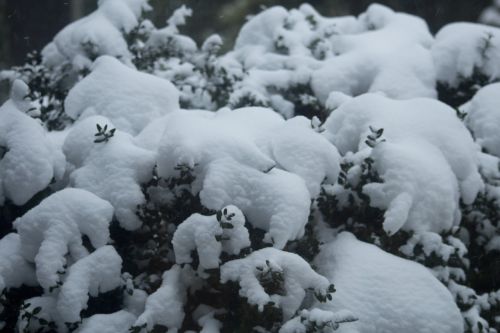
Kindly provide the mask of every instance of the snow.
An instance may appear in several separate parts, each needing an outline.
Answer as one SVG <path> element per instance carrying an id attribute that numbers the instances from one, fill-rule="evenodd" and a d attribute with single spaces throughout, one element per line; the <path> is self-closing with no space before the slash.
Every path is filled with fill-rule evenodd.
<path id="1" fill-rule="evenodd" d="M 78 122 L 69 132 L 63 146 L 63 150 L 68 160 L 76 169 L 70 173 L 71 184 L 75 187 L 85 189 L 110 202 L 115 209 L 115 214 L 122 227 L 128 230 L 135 230 L 142 224 L 136 214 L 137 206 L 143 204 L 145 200 L 140 185 L 151 179 L 155 161 L 155 153 L 137 146 L 133 143 L 133 137 L 124 132 L 117 130 L 108 142 L 95 143 L 96 124 L 103 126 L 108 125 L 109 130 L 115 127 L 109 120 L 101 116 L 93 116 Z"/>
<path id="2" fill-rule="evenodd" d="M 496 26 L 500 26 L 500 2 L 497 0 L 493 0 L 491 6 L 487 7 L 482 11 L 478 20 L 481 23 Z"/>
<path id="3" fill-rule="evenodd" d="M 63 176 L 65 169 L 65 160 L 62 152 L 53 145 L 42 126 L 35 120 L 24 113 L 31 107 L 23 98 L 29 91 L 27 85 L 17 79 L 13 84 L 11 98 L 0 107 L 0 206 L 7 199 L 20 206 L 28 202 L 34 195 L 48 187 L 53 179 L 60 180 Z"/>
<path id="4" fill-rule="evenodd" d="M 40 324 L 39 320 L 35 320 L 33 319 L 29 321 L 29 326 L 27 321 L 20 320 L 25 313 L 33 313 L 36 308 L 40 308 L 38 314 L 37 312 L 36 317 L 46 320 L 48 324 L 48 322 L 53 322 L 57 316 L 56 309 L 56 298 L 49 296 L 42 296 L 38 297 L 33 297 L 28 299 L 24 301 L 24 304 L 27 305 L 26 309 L 20 311 L 17 325 L 19 332 L 29 332 L 33 331 L 42 330 L 43 332 L 44 327 Z"/>
<path id="5" fill-rule="evenodd" d="M 401 13 L 397 13 L 382 5 L 373 4 L 368 7 L 367 11 L 358 17 L 342 17 L 328 18 L 322 17 L 309 5 L 305 4 L 298 9 L 288 11 L 280 6 L 270 8 L 251 18 L 242 28 L 237 38 L 234 51 L 227 54 L 223 59 L 236 59 L 247 74 L 232 93 L 230 104 L 235 104 L 245 96 L 251 96 L 265 105 L 271 105 L 288 118 L 293 114 L 293 106 L 278 93 L 273 92 L 277 88 L 285 91 L 289 88 L 299 84 L 311 87 L 314 94 L 324 106 L 330 92 L 341 92 L 354 96 L 369 92 L 383 92 L 390 97 L 401 99 L 416 97 L 436 97 L 435 84 L 435 71 L 430 49 L 433 42 L 433 38 L 425 22 L 417 17 Z"/>
<path id="6" fill-rule="evenodd" d="M 466 124 L 473 134 L 477 143 L 489 153 L 494 155 L 500 158 L 500 134 L 498 130 L 500 123 L 500 110 L 497 109 L 500 102 L 500 83 L 494 83 L 481 88 L 469 102 L 460 109 L 467 114 L 466 119 Z"/>
<path id="7" fill-rule="evenodd" d="M 283 310 L 284 320 L 289 319 L 299 308 L 306 295 L 306 290 L 311 289 L 316 293 L 325 296 L 328 292 L 330 284 L 328 280 L 314 271 L 304 259 L 293 253 L 287 252 L 272 248 L 263 248 L 252 253 L 244 258 L 229 261 L 221 266 L 221 282 L 233 281 L 239 282 L 240 288 L 239 294 L 243 297 L 247 298 L 249 304 L 253 304 L 258 306 L 259 311 L 262 311 L 265 305 L 271 302 Z M 275 272 L 282 272 L 284 279 L 283 285 L 284 289 L 284 295 L 276 294 L 271 295 L 267 294 L 259 279 L 259 272 L 266 273 L 269 269 Z"/>
<path id="8" fill-rule="evenodd" d="M 190 271 L 181 269 L 179 265 L 174 265 L 172 268 L 164 273 L 162 285 L 152 294 L 147 298 L 145 310 L 138 318 L 133 326 L 141 326 L 146 325 L 148 331 L 152 329 L 156 324 L 165 326 L 169 329 L 169 333 L 175 333 L 181 328 L 184 318 L 184 305 L 187 295 L 187 289 L 192 278 Z"/>
<path id="9" fill-rule="evenodd" d="M 160 117 L 179 108 L 179 91 L 168 81 L 146 73 L 139 72 L 124 65 L 114 58 L 107 56 L 102 56 L 95 61 L 92 67 L 92 72 L 71 89 L 65 101 L 65 111 L 73 120 L 82 119 L 94 115 L 103 115 L 112 121 L 118 129 L 134 135 L 138 134 L 148 123 Z"/>
<path id="10" fill-rule="evenodd" d="M 266 173 L 251 168 L 241 164 L 230 158 L 216 160 L 208 166 L 200 194 L 201 204 L 210 209 L 218 210 L 227 205 L 232 204 L 240 208 L 252 225 L 267 232 L 264 237 L 264 241 L 271 244 L 280 250 L 285 246 L 287 241 L 297 239 L 303 236 L 304 228 L 308 221 L 310 202 L 310 196 L 304 181 L 294 174 L 275 168 Z"/>
<path id="11" fill-rule="evenodd" d="M 20 242 L 20 250 L 24 259 L 30 262 L 34 262 L 36 266 L 36 276 L 39 283 L 46 290 L 56 286 L 60 280 L 60 272 L 66 271 L 64 266 L 85 256 L 89 253 L 82 244 L 82 236 L 86 235 L 94 248 L 99 248 L 105 245 L 109 240 L 109 224 L 113 215 L 113 209 L 110 204 L 91 193 L 80 189 L 67 188 L 53 194 L 45 199 L 39 204 L 14 222 L 14 226 L 18 231 Z"/>
<path id="12" fill-rule="evenodd" d="M 245 219 L 241 211 L 235 205 L 222 208 L 220 212 L 220 217 L 216 217 L 216 215 L 206 216 L 199 214 L 194 214 L 180 224 L 175 231 L 172 241 L 177 264 L 192 263 L 191 252 L 196 250 L 199 258 L 200 266 L 205 269 L 213 269 L 219 267 L 219 258 L 222 251 L 232 255 L 238 255 L 242 249 L 250 246 L 248 230 L 244 227 Z"/>
<path id="13" fill-rule="evenodd" d="M 345 309 L 351 311 L 359 320 L 353 323 L 340 325 L 339 333 L 352 327 L 363 333 L 376 332 L 448 332 L 452 333 L 463 332 L 463 319 L 450 293 L 424 266 L 389 254 L 372 245 L 358 241 L 352 234 L 342 233 L 333 241 L 323 246 L 315 262 L 321 273 L 334 283 L 337 290 L 332 301 L 322 307 L 333 312 Z"/>
<path id="14" fill-rule="evenodd" d="M 473 202 L 477 194 L 484 186 L 478 171 L 478 149 L 466 127 L 460 121 L 452 108 L 440 102 L 431 99 L 419 98 L 401 101 L 388 98 L 378 94 L 367 94 L 345 101 L 330 115 L 324 125 L 325 135 L 337 148 L 342 155 L 350 151 L 354 153 L 367 147 L 365 141 L 370 132 L 369 125 L 376 129 L 384 129 L 382 137 L 391 143 L 399 144 L 403 141 L 419 145 L 421 142 L 428 141 L 424 145 L 432 156 L 439 154 L 435 150 L 430 152 L 432 146 L 439 150 L 453 172 L 459 184 L 460 196 L 465 203 L 469 204 Z M 439 168 L 444 171 L 445 166 Z M 423 150 L 424 146 L 417 148 Z M 445 179 L 451 178 L 447 175 Z"/>
<path id="15" fill-rule="evenodd" d="M 146 0 L 100 0 L 96 11 L 68 25 L 59 32 L 54 38 L 42 51 L 43 60 L 44 64 L 50 67 L 56 67 L 68 63 L 74 66 L 78 69 L 89 67 L 94 58 L 100 55 L 109 55 L 120 59 L 126 63 L 130 64 L 131 55 L 129 52 L 123 33 L 129 33 L 138 23 L 138 19 L 142 11 L 150 8 Z"/>
<path id="16" fill-rule="evenodd" d="M 429 49 L 433 41 L 432 37 L 425 22 L 420 18 L 405 14 L 397 13 L 382 5 L 372 4 L 364 14 L 360 15 L 359 20 L 366 30 L 358 34 L 334 35 L 331 39 L 333 50 L 338 56 L 327 59 L 322 67 L 313 72 L 311 82 L 313 90 L 322 102 L 325 102 L 330 92 L 335 91 L 341 92 L 354 96 L 367 92 L 384 92 L 387 96 L 400 99 L 416 97 L 435 97 L 434 84 L 435 80 L 433 63 Z"/>
<path id="17" fill-rule="evenodd" d="M 374 148 L 371 155 L 375 162 L 375 167 L 384 182 L 367 184 L 363 188 L 363 192 L 369 196 L 371 206 L 385 210 L 384 230 L 390 235 L 395 234 L 401 227 L 405 230 L 418 232 L 427 231 L 441 232 L 449 230 L 460 222 L 458 187 L 457 181 L 449 165 L 441 152 L 434 146 L 423 140 L 419 141 L 403 141 L 399 143 L 385 142 L 381 143 Z"/>
<path id="18" fill-rule="evenodd" d="M 500 78 L 500 35 L 500 29 L 493 27 L 475 23 L 461 23 L 452 23 L 445 26 L 437 33 L 435 42 L 432 47 L 432 55 L 434 60 L 436 71 L 438 81 L 446 83 L 455 88 L 462 79 L 471 77 L 475 71 L 488 77 L 491 81 Z"/>
<path id="19" fill-rule="evenodd" d="M 332 184 L 336 182 L 340 169 L 340 156 L 336 148 L 332 145 L 321 135 L 312 129 L 311 121 L 303 117 L 296 117 L 286 121 L 284 125 L 274 129 L 264 145 L 267 146 L 268 155 L 271 156 L 279 168 L 295 174 L 299 176 L 305 181 L 312 199 L 320 193 L 320 187 L 324 180 Z"/>
<path id="20" fill-rule="evenodd" d="M 57 309 L 62 323 L 70 323 L 81 322 L 80 314 L 82 310 L 86 309 L 89 295 L 95 297 L 100 293 L 104 293 L 112 290 L 120 286 L 121 282 L 121 270 L 122 260 L 116 251 L 113 246 L 108 245 L 100 248 L 83 258 L 79 260 L 69 268 L 68 272 L 60 291 L 57 301 Z"/>
<path id="21" fill-rule="evenodd" d="M 230 157 L 242 163 L 262 171 L 268 170 L 274 166 L 275 162 L 258 148 L 255 139 L 263 133 L 272 129 L 274 125 L 283 122 L 282 118 L 270 109 L 256 108 L 244 108 L 232 111 L 225 109 L 216 112 L 202 111 L 176 112 L 166 118 L 166 125 L 159 149 L 158 172 L 160 176 L 166 178 L 175 174 L 175 167 L 181 165 L 193 168 L 197 165 L 202 168 L 217 158 Z"/>
<path id="22" fill-rule="evenodd" d="M 96 332 L 105 333 L 128 333 L 130 328 L 137 318 L 132 314 L 126 311 L 122 310 L 117 312 L 109 314 L 97 314 L 83 320 L 81 327 L 75 332 L 80 333 L 92 333 Z"/>
<path id="23" fill-rule="evenodd" d="M 0 295 L 7 289 L 20 287 L 22 285 L 34 286 L 37 284 L 34 269 L 30 263 L 25 260 L 21 253 L 21 244 L 19 235 L 15 233 L 10 233 L 0 239 Z"/>
<path id="24" fill-rule="evenodd" d="M 330 311 L 327 311 L 317 308 L 310 310 L 301 310 L 298 316 L 290 320 L 283 325 L 279 331 L 279 333 L 306 333 L 318 327 L 319 328 L 324 327 L 326 332 L 338 330 L 340 324 L 347 322 L 352 322 L 358 319 L 348 311 L 344 310 L 334 313 Z"/>

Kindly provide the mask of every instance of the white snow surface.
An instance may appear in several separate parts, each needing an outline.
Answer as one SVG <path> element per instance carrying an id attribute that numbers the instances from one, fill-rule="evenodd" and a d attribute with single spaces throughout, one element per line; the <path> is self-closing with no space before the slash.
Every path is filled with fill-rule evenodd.
<path id="1" fill-rule="evenodd" d="M 101 115 L 110 119 L 120 130 L 136 135 L 151 121 L 179 108 L 179 92 L 169 81 L 149 74 L 137 71 L 124 65 L 114 58 L 109 56 L 102 56 L 95 61 L 92 67 L 92 72 L 71 89 L 65 101 L 65 112 L 73 119 L 80 119 L 95 115 Z"/>
<path id="2" fill-rule="evenodd" d="M 166 271 L 163 275 L 163 281 L 161 287 L 148 297 L 146 301 L 145 310 L 137 319 L 134 326 L 138 326 L 147 325 L 147 330 L 151 330 L 156 324 L 165 326 L 169 329 L 168 333 L 175 333 L 181 328 L 184 318 L 184 305 L 187 295 L 187 289 L 192 279 L 190 271 L 183 269 L 178 265 L 174 265 L 170 270 Z"/>
<path id="3" fill-rule="evenodd" d="M 68 273 L 61 288 L 57 301 L 57 309 L 62 323 L 68 322 L 72 323 L 80 321 L 80 312 L 87 308 L 87 303 L 90 295 L 94 297 L 101 293 L 110 291 L 120 286 L 121 280 L 121 272 L 122 260 L 113 246 L 107 245 L 96 250 L 87 256 L 79 260 L 69 268 Z"/>
<path id="4" fill-rule="evenodd" d="M 331 183 L 336 181 L 339 171 L 340 157 L 335 147 L 312 128 L 310 121 L 303 117 L 297 117 L 287 121 L 270 109 L 258 107 L 250 107 L 233 110 L 223 109 L 216 112 L 182 110 L 167 115 L 161 121 L 163 125 L 155 123 L 147 127 L 136 139 L 137 144 L 153 150 L 158 144 L 158 175 L 165 178 L 178 176 L 178 166 L 191 168 L 196 177 L 194 192 L 199 193 L 203 205 L 211 209 L 218 210 L 227 205 L 233 204 L 243 211 L 253 225 L 267 231 L 266 241 L 271 242 L 278 248 L 283 248 L 287 241 L 301 237 L 309 213 L 310 199 L 319 195 L 321 183 L 325 180 Z M 164 135 L 160 138 L 158 134 L 163 130 Z"/>
<path id="5" fill-rule="evenodd" d="M 500 83 L 495 83 L 486 86 L 480 89 L 471 100 L 462 107 L 461 110 L 466 113 L 466 123 L 475 138 L 477 143 L 489 153 L 494 155 L 500 158 L 500 112 L 499 108 L 500 102 Z"/>
<path id="6" fill-rule="evenodd" d="M 11 288 L 16 288 L 22 285 L 35 286 L 37 283 L 34 267 L 21 255 L 21 244 L 19 235 L 15 233 L 10 233 L 0 239 L 0 294 L 2 294 L 4 290 Z"/>
<path id="7" fill-rule="evenodd" d="M 102 333 L 128 333 L 130 328 L 137 318 L 131 313 L 123 310 L 114 313 L 108 314 L 97 314 L 83 320 L 81 327 L 75 333 L 93 333 L 97 332 Z"/>
<path id="8" fill-rule="evenodd" d="M 449 230 L 460 222 L 459 196 L 457 180 L 442 153 L 434 146 L 423 140 L 403 141 L 399 143 L 383 142 L 374 148 L 371 155 L 375 162 L 375 166 L 384 182 L 367 184 L 363 188 L 363 192 L 369 196 L 371 205 L 385 210 L 384 230 L 391 235 L 402 228 L 408 231 L 432 231 L 439 232 Z"/>
<path id="9" fill-rule="evenodd" d="M 115 214 L 122 227 L 128 230 L 135 230 L 142 224 L 136 214 L 137 206 L 146 202 L 140 186 L 151 178 L 155 162 L 155 153 L 139 147 L 134 144 L 132 136 L 119 130 L 106 142 L 94 143 L 97 123 L 103 127 L 108 124 L 108 131 L 115 127 L 108 119 L 101 116 L 93 116 L 80 121 L 72 128 L 67 136 L 63 146 L 63 150 L 68 160 L 76 169 L 70 173 L 71 184 L 75 187 L 85 189 L 110 202 L 115 209 Z"/>
<path id="10" fill-rule="evenodd" d="M 272 248 L 263 248 L 252 253 L 245 258 L 233 260 L 227 262 L 221 266 L 221 282 L 233 281 L 239 282 L 240 288 L 239 295 L 248 299 L 249 304 L 257 305 L 261 312 L 264 306 L 270 302 L 274 302 L 277 306 L 283 310 L 284 320 L 289 319 L 299 308 L 306 295 L 306 291 L 310 288 L 315 292 L 322 295 L 326 295 L 330 285 L 329 280 L 315 272 L 305 260 L 296 254 Z M 284 277 L 284 287 L 285 295 L 281 295 L 275 294 L 271 295 L 267 294 L 260 282 L 258 277 L 260 272 L 264 272 L 270 268 L 273 270 L 282 272 Z"/>
<path id="11" fill-rule="evenodd" d="M 21 254 L 27 261 L 35 263 L 37 280 L 44 289 L 56 286 L 61 277 L 57 272 L 64 272 L 64 266 L 70 264 L 66 258 L 67 253 L 71 261 L 75 261 L 89 254 L 82 243 L 82 235 L 87 236 L 94 248 L 99 248 L 105 245 L 109 240 L 109 224 L 113 215 L 113 208 L 108 202 L 85 190 L 68 188 L 53 194 L 45 199 L 39 204 L 14 222 L 14 226 L 19 233 Z"/>
<path id="12" fill-rule="evenodd" d="M 396 13 L 387 7 L 373 3 L 358 19 L 365 31 L 358 34 L 333 35 L 330 40 L 336 56 L 327 59 L 322 67 L 313 72 L 311 80 L 312 88 L 318 98 L 324 103 L 330 92 L 335 91 L 341 92 L 354 96 L 367 92 L 383 92 L 389 97 L 401 99 L 416 97 L 437 97 L 434 88 L 434 67 L 430 51 L 433 40 L 426 23 L 420 18 L 402 13 Z"/>
<path id="13" fill-rule="evenodd" d="M 435 38 L 435 42 L 432 47 L 432 54 L 434 61 L 436 70 L 437 80 L 448 84 L 453 87 L 456 87 L 462 79 L 471 77 L 475 71 L 484 75 L 491 80 L 500 78 L 500 29 L 482 24 L 461 22 L 446 25 L 438 32 Z"/>
<path id="14" fill-rule="evenodd" d="M 337 148 L 342 155 L 350 151 L 356 152 L 367 147 L 365 141 L 370 132 L 370 126 L 376 129 L 384 129 L 383 138 L 391 143 L 414 142 L 419 146 L 424 141 L 437 148 L 446 160 L 458 181 L 460 192 L 460 196 L 465 203 L 469 204 L 473 202 L 477 194 L 484 186 L 478 171 L 478 148 L 468 130 L 458 118 L 452 108 L 440 102 L 425 98 L 419 98 L 401 101 L 393 100 L 378 94 L 366 94 L 355 98 L 346 100 L 329 116 L 324 125 L 325 135 Z M 428 153 L 436 156 L 436 151 Z M 417 149 L 423 150 L 423 146 Z"/>
<path id="15" fill-rule="evenodd" d="M 433 40 L 426 23 L 418 17 L 393 11 L 387 7 L 376 4 L 370 5 L 366 11 L 357 18 L 351 16 L 328 18 L 322 17 L 309 4 L 304 4 L 298 9 L 287 10 L 279 6 L 270 8 L 251 18 L 241 29 L 237 39 L 234 51 L 227 54 L 223 59 L 233 59 L 240 63 L 243 70 L 247 73 L 231 96 L 231 101 L 237 101 L 243 96 L 249 95 L 267 105 L 271 105 L 287 117 L 293 116 L 293 105 L 278 94 L 271 92 L 276 88 L 285 90 L 298 84 L 310 85 L 315 96 L 323 105 L 332 91 L 341 92 L 354 96 L 369 92 L 382 92 L 393 98 L 402 99 L 417 97 L 436 97 L 434 64 L 430 50 Z M 233 67 L 231 72 L 238 72 Z"/>
<path id="16" fill-rule="evenodd" d="M 353 323 L 340 325 L 339 333 L 356 331 L 360 333 L 393 332 L 403 332 L 430 333 L 434 332 L 451 333 L 463 332 L 463 319 L 449 291 L 423 266 L 417 263 L 400 258 L 385 252 L 375 246 L 359 241 L 352 234 L 344 232 L 340 234 L 335 240 L 323 246 L 315 262 L 321 273 L 334 283 L 337 291 L 333 295 L 333 300 L 320 307 L 334 312 L 345 309 L 351 311 L 359 320 Z"/>
<path id="17" fill-rule="evenodd" d="M 87 67 L 90 65 L 94 57 L 101 55 L 109 55 L 120 59 L 126 63 L 131 64 L 130 60 L 131 56 L 124 38 L 123 33 L 129 33 L 137 24 L 142 11 L 150 8 L 146 0 L 99 0 L 97 10 L 90 14 L 68 25 L 59 32 L 54 38 L 42 51 L 43 61 L 45 65 L 52 67 L 56 67 L 65 63 L 69 63 L 79 69 Z"/>
<path id="18" fill-rule="evenodd" d="M 45 130 L 37 121 L 25 114 L 29 107 L 23 99 L 28 92 L 28 87 L 21 80 L 16 80 L 13 85 L 10 99 L 0 107 L 0 206 L 7 198 L 17 205 L 22 205 L 29 201 L 36 193 L 48 187 L 53 179 L 59 180 L 63 177 L 65 170 L 65 160 L 61 150 L 56 147 L 48 137 Z"/>
<path id="19" fill-rule="evenodd" d="M 232 255 L 238 255 L 242 249 L 250 246 L 249 234 L 244 225 L 245 219 L 242 212 L 236 206 L 227 206 L 220 210 L 221 218 L 220 222 L 217 220 L 216 215 L 206 216 L 197 213 L 190 216 L 177 227 L 172 240 L 173 247 L 177 264 L 192 263 L 191 251 L 196 250 L 199 258 L 200 266 L 205 269 L 213 269 L 219 267 L 219 258 L 222 251 Z M 228 224 L 233 227 L 228 228 L 221 224 Z M 221 237 L 221 241 L 217 240 L 216 237 Z"/>
<path id="20" fill-rule="evenodd" d="M 218 210 L 227 205 L 232 204 L 240 208 L 253 226 L 266 231 L 264 241 L 271 244 L 280 250 L 285 246 L 287 241 L 297 239 L 303 236 L 304 228 L 307 223 L 310 209 L 310 196 L 304 181 L 294 174 L 275 168 L 267 173 L 262 172 L 241 164 L 230 158 L 216 160 L 208 166 L 200 196 L 201 202 L 206 208 Z"/>

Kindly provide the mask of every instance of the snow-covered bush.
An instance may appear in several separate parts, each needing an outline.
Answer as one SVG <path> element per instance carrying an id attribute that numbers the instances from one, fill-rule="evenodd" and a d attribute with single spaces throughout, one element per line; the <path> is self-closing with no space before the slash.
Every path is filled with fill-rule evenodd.
<path id="1" fill-rule="evenodd" d="M 0 331 L 29 333 L 70 332 L 148 333 L 153 332 L 279 332 L 283 333 L 344 332 L 450 332 L 492 333 L 500 331 L 500 150 L 500 94 L 499 29 L 472 23 L 450 23 L 433 36 L 422 19 L 373 3 L 359 17 L 323 17 L 307 3 L 294 10 L 273 6 L 251 17 L 242 27 L 232 49 L 221 55 L 222 38 L 212 35 L 200 45 L 181 31 L 193 12 L 184 5 L 174 12 L 164 27 L 157 28 L 142 14 L 150 8 L 146 0 L 100 0 L 96 11 L 64 28 L 39 54 L 31 54 L 26 64 L 0 73 L 0 78 L 12 81 L 11 97 L 0 109 Z"/>

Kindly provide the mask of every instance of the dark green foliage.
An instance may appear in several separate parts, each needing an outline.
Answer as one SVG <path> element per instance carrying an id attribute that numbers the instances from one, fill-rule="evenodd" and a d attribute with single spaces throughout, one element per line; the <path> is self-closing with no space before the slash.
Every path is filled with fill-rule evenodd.
<path id="1" fill-rule="evenodd" d="M 111 137 L 113 137 L 116 130 L 116 128 L 110 129 L 108 132 L 108 127 L 107 123 L 103 128 L 100 124 L 96 124 L 97 132 L 94 136 L 95 136 L 94 143 L 108 142 Z"/>
<path id="2" fill-rule="evenodd" d="M 30 89 L 29 95 L 25 97 L 35 103 L 40 113 L 39 118 L 48 130 L 61 130 L 72 121 L 64 112 L 64 102 L 70 86 L 78 79 L 78 74 L 71 74 L 71 70 L 70 66 L 64 66 L 59 70 L 54 70 L 43 65 L 41 55 L 37 52 L 33 52 L 28 54 L 26 62 L 24 65 L 12 68 L 14 75 L 27 83 Z"/>
<path id="3" fill-rule="evenodd" d="M 439 100 L 455 108 L 459 107 L 471 99 L 479 89 L 488 84 L 493 83 L 488 76 L 482 73 L 476 69 L 471 77 L 465 78 L 463 77 L 459 79 L 460 83 L 456 86 L 451 86 L 444 82 L 438 82 L 437 85 L 438 96 Z"/>
<path id="4" fill-rule="evenodd" d="M 0 333 L 8 333 L 16 331 L 16 325 L 19 314 L 22 309 L 23 304 L 24 300 L 33 297 L 40 296 L 43 291 L 40 287 L 29 287 L 24 285 L 19 288 L 12 288 L 3 292 L 0 296 L 0 321 L 4 321 L 5 325 L 3 329 L 0 329 Z"/>

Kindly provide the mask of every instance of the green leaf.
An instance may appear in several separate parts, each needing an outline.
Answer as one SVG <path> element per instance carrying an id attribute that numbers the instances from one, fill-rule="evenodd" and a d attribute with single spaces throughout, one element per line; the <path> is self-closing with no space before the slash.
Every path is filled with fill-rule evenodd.
<path id="1" fill-rule="evenodd" d="M 97 129 L 100 133 L 102 131 L 102 127 L 98 124 L 96 124 Z"/>
<path id="2" fill-rule="evenodd" d="M 47 320 L 43 318 L 39 318 L 38 321 L 40 325 L 47 325 L 48 323 L 48 321 Z"/>
<path id="3" fill-rule="evenodd" d="M 39 313 L 40 312 L 42 308 L 39 306 L 35 308 L 34 308 L 32 312 L 33 315 L 35 315 Z"/>
<path id="4" fill-rule="evenodd" d="M 220 222 L 221 227 L 225 229 L 232 229 L 235 227 L 230 223 L 224 222 Z"/>

